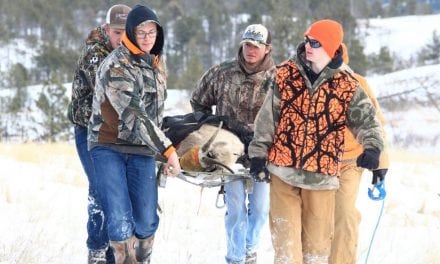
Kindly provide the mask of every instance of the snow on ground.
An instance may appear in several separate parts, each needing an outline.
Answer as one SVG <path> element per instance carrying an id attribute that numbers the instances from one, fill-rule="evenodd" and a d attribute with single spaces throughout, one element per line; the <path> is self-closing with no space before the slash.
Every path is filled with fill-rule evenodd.
<path id="1" fill-rule="evenodd" d="M 18 147 L 2 143 L 0 147 L 0 205 L 0 264 L 30 263 L 34 264 L 47 263 L 77 264 L 86 262 L 87 181 L 75 152 L 73 143 L 66 143 L 66 151 L 53 153 L 44 145 L 29 150 L 25 148 L 22 154 L 35 158 L 35 162 L 15 158 L 11 155 Z M 387 195 L 384 211 L 368 259 L 370 263 L 429 264 L 440 263 L 440 182 L 437 178 L 440 173 L 440 155 L 437 141 L 429 144 L 420 143 L 410 151 L 394 149 L 391 153 L 391 165 L 386 182 Z M 163 212 L 155 243 L 152 264 L 224 263 L 225 241 L 223 218 L 226 209 L 216 209 L 215 202 L 218 188 L 202 189 L 177 179 L 168 179 L 166 188 L 160 190 L 159 199 Z M 439 31 L 440 15 L 370 20 L 366 49 L 367 53 L 378 52 L 380 46 L 387 46 L 392 51 L 407 56 L 416 52 L 430 40 L 434 28 Z M 424 140 L 438 138 L 440 115 L 436 109 L 418 108 L 403 112 L 385 112 L 387 119 L 394 125 L 390 127 L 391 136 L 402 135 L 409 139 L 420 137 Z M 372 176 L 366 172 L 360 187 L 358 206 L 363 216 L 360 229 L 358 263 L 364 263 L 382 203 L 370 200 L 366 193 Z M 438 76 L 438 66 L 431 66 L 387 75 L 368 78 L 379 97 L 407 89 L 412 80 L 419 75 Z M 170 92 L 165 106 L 167 115 L 175 115 L 189 112 L 188 93 Z M 267 225 L 263 233 L 259 253 L 259 263 L 272 263 L 273 252 L 270 241 L 270 233 Z"/>
<path id="2" fill-rule="evenodd" d="M 400 57 L 405 59 L 409 59 L 415 55 L 424 46 L 432 41 L 432 37 L 434 30 L 440 35 L 440 14 L 434 15 L 414 16 L 381 18 L 365 20 L 359 20 L 361 38 L 366 45 L 364 52 L 368 54 L 374 53 L 378 54 L 381 47 L 386 47 Z"/>
<path id="3" fill-rule="evenodd" d="M 14 39 L 9 43 L 1 47 L 2 52 L 0 54 L 0 72 L 8 70 L 10 66 L 16 63 L 20 63 L 28 69 L 34 66 L 34 60 L 32 59 L 38 52 L 34 49 L 30 49 L 29 46 L 24 39 Z"/>
<path id="4" fill-rule="evenodd" d="M 388 122 L 387 129 L 389 140 L 395 144 L 419 152 L 439 153 L 440 143 L 440 114 L 439 101 L 434 104 L 435 98 L 439 98 L 439 92 L 438 87 L 440 84 L 440 64 L 404 70 L 384 75 L 368 77 L 368 81 L 372 89 L 373 88 L 378 99 L 385 99 L 379 103 L 386 102 L 386 97 L 401 94 L 393 98 L 396 103 L 393 110 L 381 107 Z M 405 98 L 404 102 L 410 102 L 402 107 L 397 101 L 400 98 Z"/>
<path id="5" fill-rule="evenodd" d="M 7 147 L 3 147 L 0 153 L 0 166 L 3 172 L 0 176 L 1 187 L 0 206 L 1 215 L 0 222 L 0 264 L 23 263 L 58 263 L 73 264 L 86 262 L 86 222 L 87 184 L 78 159 L 74 152 L 74 146 L 70 143 L 65 146 L 69 154 L 46 157 L 47 161 L 43 163 L 23 162 L 8 157 Z M 393 162 L 386 180 L 387 197 L 385 201 L 385 208 L 369 257 L 369 263 L 392 263 L 413 264 L 440 263 L 440 254 L 438 247 L 440 243 L 440 181 L 436 180 L 440 172 L 440 160 L 438 156 L 418 156 L 399 151 L 394 151 L 391 158 Z M 152 264 L 208 263 L 224 263 L 225 245 L 225 236 L 223 220 L 225 209 L 216 209 L 215 204 L 218 188 L 200 188 L 175 178 L 168 178 L 166 188 L 160 188 L 159 202 L 163 212 L 160 216 L 161 221 L 156 236 Z M 360 228 L 358 263 L 364 263 L 372 235 L 383 202 L 370 200 L 367 195 L 371 174 L 366 172 L 361 183 L 358 201 L 358 206 L 363 216 Z M 272 263 L 273 251 L 271 245 L 269 228 L 266 226 L 263 232 L 259 253 L 259 263 Z M 40 149 L 44 151 L 46 147 L 42 145 Z"/>
<path id="6" fill-rule="evenodd" d="M 60 263 L 73 264 L 86 262 L 86 226 L 87 182 L 75 152 L 73 143 L 64 143 L 66 150 L 54 152 L 46 150 L 45 144 L 29 149 L 17 150 L 17 146 L 5 144 L 0 145 L 0 166 L 3 170 L 0 174 L 0 233 L 3 237 L 0 241 L 0 264 L 31 263 Z M 437 247 L 440 243 L 440 182 L 437 178 L 440 173 L 440 154 L 438 150 L 418 148 L 417 154 L 401 150 L 391 151 L 391 167 L 387 176 L 386 187 L 388 195 L 385 201 L 385 208 L 370 252 L 368 256 L 369 263 L 397 263 L 410 264 L 440 263 L 440 254 Z M 156 264 L 207 263 L 223 263 L 226 247 L 223 217 L 226 209 L 217 209 L 215 205 L 218 188 L 207 188 L 203 189 L 177 179 L 169 178 L 166 187 L 159 189 L 159 202 L 163 212 L 156 238 L 152 263 Z M 368 250 L 382 203 L 370 200 L 367 195 L 371 174 L 366 172 L 360 187 L 358 206 L 363 216 L 361 223 L 357 263 L 364 263 L 367 257 Z M 417 111 L 410 111 L 400 117 L 402 122 L 395 132 L 399 134 L 411 129 L 412 119 L 406 119 L 409 115 L 420 120 L 426 117 L 435 118 L 432 122 L 418 123 L 417 129 L 427 131 L 434 130 L 440 118 Z M 178 115 L 189 111 L 188 92 L 170 91 L 166 107 L 166 115 Z M 259 253 L 259 263 L 272 263 L 273 251 L 271 245 L 269 229 L 266 225 L 263 231 Z M 35 162 L 15 159 L 16 151 L 33 158 Z"/>

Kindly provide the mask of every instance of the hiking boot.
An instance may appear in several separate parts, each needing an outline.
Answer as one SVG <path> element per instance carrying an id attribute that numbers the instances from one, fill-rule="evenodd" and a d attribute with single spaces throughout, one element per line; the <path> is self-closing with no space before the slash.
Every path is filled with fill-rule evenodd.
<path id="1" fill-rule="evenodd" d="M 88 254 L 88 259 L 87 263 L 90 264 L 106 264 L 106 253 L 107 249 L 103 249 L 93 250 L 89 249 Z"/>
<path id="2" fill-rule="evenodd" d="M 139 264 L 149 264 L 151 260 L 152 249 L 154 241 L 154 235 L 144 239 L 138 239 L 138 240 L 135 246 L 135 250 L 136 260 L 137 260 Z"/>
<path id="3" fill-rule="evenodd" d="M 137 264 L 134 249 L 134 244 L 136 240 L 137 239 L 133 236 L 128 239 L 123 241 L 110 241 L 110 246 L 112 247 L 115 258 L 115 260 L 116 264 Z"/>
<path id="4" fill-rule="evenodd" d="M 246 254 L 245 264 L 256 264 L 257 262 L 257 253 L 255 252 L 251 252 L 253 253 Z"/>

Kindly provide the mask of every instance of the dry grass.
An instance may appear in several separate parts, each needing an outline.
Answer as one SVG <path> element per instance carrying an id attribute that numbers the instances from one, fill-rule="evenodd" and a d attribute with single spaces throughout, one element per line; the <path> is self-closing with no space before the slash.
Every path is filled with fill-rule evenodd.
<path id="1" fill-rule="evenodd" d="M 58 157 L 62 156 L 75 158 L 77 154 L 73 143 L 62 142 L 58 143 L 0 143 L 0 156 L 5 156 L 19 161 L 35 163 L 42 163 L 46 164 L 52 162 L 54 157 Z"/>
<path id="2" fill-rule="evenodd" d="M 39 169 L 35 172 L 35 176 L 40 175 L 43 179 L 41 180 L 65 184 L 69 184 L 82 187 L 87 185 L 87 180 L 76 151 L 74 143 L 62 142 L 57 143 L 0 143 L 0 157 L 4 157 L 15 161 L 22 162 L 35 166 Z"/>
<path id="3" fill-rule="evenodd" d="M 0 156 L 7 157 L 19 161 L 41 164 L 51 164 L 55 159 L 62 158 L 66 158 L 75 162 L 79 162 L 74 144 L 66 142 L 61 142 L 57 143 L 0 143 Z M 425 154 L 421 153 L 416 153 L 403 149 L 390 148 L 389 152 L 392 160 L 407 162 L 423 163 L 440 162 L 440 153 L 433 154 L 429 153 Z"/>
<path id="4" fill-rule="evenodd" d="M 7 263 L 84 263 L 87 255 L 85 243 L 86 229 L 87 181 L 79 161 L 74 144 L 65 142 L 48 144 L 27 143 L 23 144 L 0 144 L 0 160 L 10 170 L 0 174 L 0 220 L 0 233 L 4 235 L 0 243 L 0 264 Z M 217 190 L 205 190 L 203 197 L 205 206 L 198 215 L 199 193 L 195 193 L 193 186 L 170 179 L 166 189 L 161 189 L 160 201 L 165 213 L 161 215 L 161 225 L 157 238 L 157 248 L 155 259 L 166 260 L 170 248 L 176 248 L 171 259 L 180 259 L 179 263 L 196 263 L 200 257 L 211 260 L 224 253 L 224 236 L 209 243 L 213 250 L 212 255 L 206 256 L 203 250 L 196 244 L 188 243 L 188 236 L 193 241 L 205 241 L 207 232 L 214 226 L 222 226 L 224 212 L 213 207 Z M 405 196 L 392 199 L 393 191 L 390 192 L 387 208 L 387 217 L 394 217 L 393 222 L 409 228 L 419 225 L 423 226 L 427 225 L 435 227 L 437 210 L 436 201 L 430 201 L 427 192 L 435 188 L 432 181 L 426 181 L 435 177 L 424 171 L 425 164 L 440 164 L 440 154 L 422 154 L 400 149 L 390 149 L 391 163 L 395 162 L 398 177 L 390 178 L 390 190 L 419 190 L 418 196 L 425 194 L 426 200 L 417 199 L 413 201 Z M 435 250 L 427 247 L 426 254 L 420 257 L 420 263 L 435 263 L 439 256 Z M 268 228 L 262 246 L 267 254 L 262 256 L 266 260 L 271 259 L 271 247 Z M 414 222 L 409 224 L 399 220 L 403 215 L 409 215 L 408 221 Z M 414 181 L 412 175 L 423 175 L 423 180 Z M 406 246 L 406 243 L 392 242 L 393 246 Z M 398 225 L 395 236 L 400 239 L 400 229 Z M 403 211 L 402 202 L 406 207 L 415 208 Z M 408 173 L 403 169 L 398 166 L 408 169 Z M 406 162 L 411 165 L 406 168 Z"/>
<path id="5" fill-rule="evenodd" d="M 404 149 L 391 148 L 389 151 L 390 159 L 391 162 L 396 161 L 414 163 L 420 164 L 421 163 L 427 163 L 429 164 L 440 163 L 440 153 L 425 153 L 427 154 L 421 153 L 417 153 Z"/>
<path id="6" fill-rule="evenodd" d="M 71 245 L 70 237 L 75 237 L 75 241 L 85 241 L 85 230 L 87 195 L 87 180 L 81 165 L 73 143 L 62 142 L 60 143 L 0 143 L 0 158 L 6 167 L 5 173 L 0 173 L 0 209 L 4 218 L 12 221 L 0 228 L 0 232 L 6 236 L 0 243 L 0 263 L 80 263 L 76 261 L 68 260 L 77 250 L 84 260 L 85 243 Z M 84 221 L 71 220 L 79 217 Z M 44 246 L 51 243 L 50 247 Z"/>

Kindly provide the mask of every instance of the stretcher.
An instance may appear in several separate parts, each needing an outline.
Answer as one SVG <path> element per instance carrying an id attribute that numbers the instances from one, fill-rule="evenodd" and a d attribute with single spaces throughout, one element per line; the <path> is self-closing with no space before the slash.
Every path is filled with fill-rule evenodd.
<path id="1" fill-rule="evenodd" d="M 225 206 L 224 197 L 224 186 L 225 184 L 237 181 L 245 181 L 247 193 L 252 193 L 253 189 L 253 180 L 250 174 L 248 169 L 242 168 L 243 169 L 238 169 L 233 173 L 231 172 L 218 170 L 213 172 L 197 171 L 182 171 L 175 177 L 188 183 L 204 188 L 220 187 L 216 200 L 216 208 L 222 208 Z M 166 182 L 167 176 L 163 174 L 163 164 L 160 164 L 158 171 L 158 182 L 159 187 L 166 187 Z"/>

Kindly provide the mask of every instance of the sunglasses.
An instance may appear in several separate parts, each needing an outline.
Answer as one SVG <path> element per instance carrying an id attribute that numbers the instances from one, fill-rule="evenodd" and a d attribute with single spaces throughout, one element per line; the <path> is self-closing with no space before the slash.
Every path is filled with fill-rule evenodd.
<path id="1" fill-rule="evenodd" d="M 312 39 L 311 39 L 307 36 L 306 36 L 304 41 L 305 43 L 309 43 L 309 45 L 313 48 L 318 48 L 322 46 L 320 42 L 316 40 Z"/>

